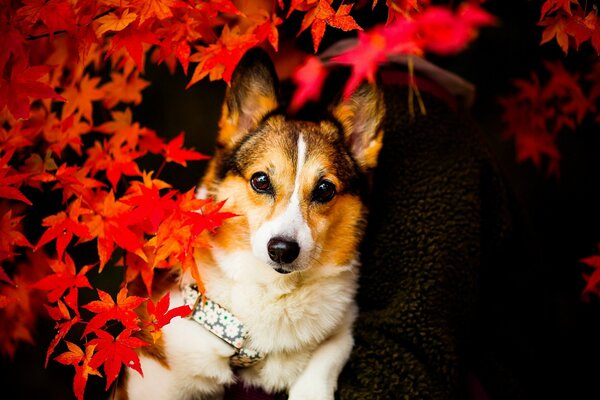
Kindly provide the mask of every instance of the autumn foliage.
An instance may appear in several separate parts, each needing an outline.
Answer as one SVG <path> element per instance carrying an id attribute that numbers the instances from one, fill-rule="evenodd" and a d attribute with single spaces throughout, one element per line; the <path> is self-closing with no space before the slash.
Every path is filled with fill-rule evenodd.
<path id="1" fill-rule="evenodd" d="M 166 163 L 187 167 L 187 163 L 208 158 L 194 150 L 184 147 L 184 132 L 167 142 L 157 132 L 134 121 L 132 107 L 142 102 L 142 91 L 152 83 L 143 78 L 146 63 L 165 64 L 172 73 L 179 68 L 189 77 L 188 87 L 203 79 L 230 81 L 235 66 L 246 51 L 258 45 L 278 51 L 280 26 L 294 15 L 302 16 L 297 34 L 310 34 L 316 54 L 328 29 L 359 32 L 356 46 L 325 62 L 316 56 L 308 56 L 291 77 L 298 87 L 290 105 L 293 112 L 318 96 L 328 71 L 340 65 L 350 66 L 352 72 L 343 93 L 347 96 L 364 80 L 373 81 L 378 68 L 391 56 L 402 54 L 421 57 L 429 53 L 445 55 L 462 51 L 477 35 L 479 27 L 498 23 L 477 1 L 467 1 L 453 8 L 430 5 L 428 0 L 387 0 L 388 22 L 365 32 L 351 15 L 358 5 L 330 0 L 279 0 L 269 9 L 242 11 L 230 0 L 195 1 L 179 0 L 23 0 L 0 0 L 0 318 L 4 326 L 0 334 L 0 352 L 12 357 L 19 342 L 33 342 L 32 332 L 40 315 L 55 320 L 54 338 L 48 345 L 46 364 L 52 359 L 75 368 L 73 388 L 76 397 L 82 400 L 89 376 L 103 377 L 109 390 L 124 365 L 143 375 L 136 350 L 149 344 L 141 338 L 159 339 L 162 327 L 173 318 L 187 316 L 189 307 L 170 308 L 170 297 L 153 298 L 152 281 L 156 271 L 178 265 L 201 282 L 201 273 L 193 258 L 194 249 L 207 245 L 206 236 L 232 215 L 220 211 L 223 205 L 195 198 L 193 189 L 181 192 L 159 178 Z M 519 95 L 503 100 L 508 136 L 516 138 L 519 160 L 549 158 L 548 171 L 557 172 L 559 155 L 553 141 L 560 131 L 580 123 L 600 97 L 598 66 L 586 75 L 571 75 L 557 63 L 546 65 L 552 76 L 543 82 L 536 76 L 516 83 Z M 572 39 L 577 49 L 588 40 L 598 51 L 599 33 L 596 10 L 587 12 L 575 1 L 547 0 L 542 9 L 543 42 L 555 39 L 566 53 Z M 123 281 L 115 294 L 92 283 L 91 275 L 123 266 Z M 148 154 L 162 159 L 162 165 L 155 171 L 144 171 L 139 161 Z M 130 296 L 126 284 L 140 280 L 148 297 Z M 82 246 L 92 250 L 92 261 L 82 261 L 76 251 Z M 60 204 L 53 210 L 43 199 L 59 194 Z"/>

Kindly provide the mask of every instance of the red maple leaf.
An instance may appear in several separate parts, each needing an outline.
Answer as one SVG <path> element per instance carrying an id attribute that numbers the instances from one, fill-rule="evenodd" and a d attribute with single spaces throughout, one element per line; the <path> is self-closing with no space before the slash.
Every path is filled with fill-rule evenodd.
<path id="1" fill-rule="evenodd" d="M 422 41 L 423 47 L 427 50 L 438 54 L 445 55 L 452 54 L 462 50 L 476 35 L 478 27 L 495 24 L 495 20 L 491 15 L 474 4 L 465 4 L 455 13 L 446 7 L 434 6 L 428 8 L 420 14 L 415 19 L 418 29 L 418 35 Z"/>
<path id="2" fill-rule="evenodd" d="M 0 198 L 6 198 L 21 201 L 29 205 L 33 204 L 16 188 L 21 185 L 30 174 L 19 174 L 13 173 L 13 168 L 8 165 L 8 163 L 12 157 L 16 149 L 14 148 L 6 152 L 0 159 Z"/>
<path id="3" fill-rule="evenodd" d="M 173 318 L 178 317 L 184 318 L 191 314 L 192 310 L 189 306 L 185 305 L 170 309 L 170 292 L 167 292 L 156 304 L 151 301 L 147 301 L 146 305 L 148 313 L 148 321 L 146 321 L 147 325 L 154 340 L 156 342 L 161 335 L 161 328 L 169 323 Z"/>
<path id="4" fill-rule="evenodd" d="M 75 373 L 73 386 L 74 392 L 78 400 L 83 400 L 85 388 L 89 375 L 102 376 L 96 368 L 91 366 L 91 363 L 96 345 L 97 344 L 89 343 L 85 346 L 85 354 L 79 346 L 67 341 L 66 343 L 69 350 L 56 357 L 55 360 L 65 365 L 73 365 L 75 368 Z"/>
<path id="5" fill-rule="evenodd" d="M 389 49 L 387 34 L 388 30 L 386 28 L 378 27 L 368 32 L 359 32 L 358 37 L 358 42 L 356 46 L 331 59 L 333 63 L 348 65 L 352 67 L 351 75 L 346 83 L 343 95 L 346 100 L 365 78 L 372 83 L 375 81 L 375 74 L 380 64 L 387 60 Z"/>
<path id="6" fill-rule="evenodd" d="M 89 167 L 94 175 L 99 171 L 104 170 L 107 178 L 115 190 L 122 175 L 131 176 L 140 176 L 141 174 L 138 165 L 134 160 L 144 155 L 127 144 L 123 144 L 117 143 L 117 140 L 112 140 L 103 144 L 99 142 L 95 142 L 94 146 L 87 150 L 88 157 L 83 167 Z"/>
<path id="7" fill-rule="evenodd" d="M 542 21 L 547 15 L 560 10 L 564 12 L 564 13 L 568 15 L 572 15 L 571 4 L 579 5 L 578 0 L 546 0 L 541 8 L 541 12 L 540 21 Z"/>
<path id="8" fill-rule="evenodd" d="M 540 22 L 539 22 L 538 26 L 544 26 L 545 28 L 542 34 L 542 38 L 540 44 L 543 44 L 548 42 L 555 38 L 558 44 L 565 54 L 569 53 L 568 52 L 569 46 L 569 39 L 567 34 L 565 30 L 567 25 L 567 18 L 562 14 L 558 14 L 551 18 L 546 18 Z"/>
<path id="9" fill-rule="evenodd" d="M 67 304 L 78 314 L 77 297 L 78 288 L 86 287 L 87 288 L 92 288 L 86 276 L 87 273 L 93 266 L 85 266 L 81 268 L 79 272 L 76 271 L 75 264 L 70 256 L 66 253 L 64 262 L 57 260 L 50 260 L 49 265 L 54 273 L 39 280 L 32 287 L 48 291 L 48 301 L 55 302 L 62 297 L 67 290 L 74 293 L 74 301 L 70 296 Z"/>
<path id="10" fill-rule="evenodd" d="M 304 62 L 304 63 L 295 70 L 292 76 L 292 80 L 297 86 L 290 104 L 290 112 L 293 113 L 297 112 L 307 101 L 317 101 L 320 97 L 323 84 L 328 71 L 321 62 L 319 58 L 315 56 L 309 56 Z"/>
<path id="11" fill-rule="evenodd" d="M 98 88 L 101 78 L 99 77 L 95 77 L 91 78 L 86 74 L 78 81 L 67 87 L 61 94 L 65 99 L 66 101 L 62 111 L 62 119 L 65 119 L 76 111 L 80 115 L 86 118 L 88 122 L 92 123 L 93 102 L 103 99 L 104 95 L 104 91 Z"/>
<path id="12" fill-rule="evenodd" d="M 121 364 L 133 369 L 143 376 L 140 363 L 139 358 L 134 349 L 149 345 L 144 341 L 135 337 L 131 337 L 133 330 L 126 329 L 115 338 L 107 332 L 100 330 L 95 331 L 98 337 L 90 341 L 89 345 L 96 345 L 98 350 L 93 356 L 89 364 L 93 368 L 99 368 L 102 364 L 107 380 L 106 389 L 108 389 L 114 380 L 117 378 L 121 368 Z"/>
<path id="13" fill-rule="evenodd" d="M 134 309 L 141 305 L 146 299 L 141 297 L 127 295 L 127 288 L 122 288 L 117 295 L 116 303 L 109 294 L 97 288 L 97 290 L 100 300 L 93 301 L 82 307 L 96 314 L 89 322 L 83 334 L 84 337 L 91 332 L 97 332 L 108 320 L 116 320 L 123 324 L 128 330 L 139 330 L 138 323 L 139 319 Z"/>
<path id="14" fill-rule="evenodd" d="M 72 4 L 66 0 L 23 0 L 24 6 L 17 10 L 17 17 L 22 19 L 32 26 L 41 21 L 46 26 L 51 38 L 54 33 L 62 30 L 71 31 L 75 30 L 75 15 Z"/>
<path id="15" fill-rule="evenodd" d="M 315 7 L 309 10 L 304 17 L 298 35 L 311 26 L 311 34 L 313 41 L 314 52 L 316 53 L 323 37 L 327 25 L 347 31 L 356 30 L 363 30 L 349 14 L 354 4 L 341 4 L 336 12 L 332 7 L 329 0 L 319 0 Z"/>
<path id="16" fill-rule="evenodd" d="M 112 191 L 102 196 L 97 196 L 96 202 L 94 206 L 95 213 L 85 217 L 85 222 L 89 228 L 92 236 L 98 238 L 98 252 L 100 260 L 100 270 L 101 272 L 114 251 L 115 243 L 122 248 L 134 253 L 141 248 L 140 234 L 133 232 L 130 227 L 129 214 L 132 207 L 120 201 L 116 200 Z"/>
<path id="17" fill-rule="evenodd" d="M 72 318 L 66 306 L 62 301 L 58 300 L 57 307 L 46 306 L 48 313 L 54 321 L 66 320 L 63 322 L 57 322 L 55 329 L 57 333 L 51 342 L 47 350 L 45 364 L 47 366 L 49 358 L 54 351 L 59 342 L 65 337 L 74 325 L 80 322 L 80 317 L 77 315 Z"/>
<path id="18" fill-rule="evenodd" d="M 37 99 L 50 98 L 56 100 L 64 101 L 65 99 L 54 91 L 50 86 L 39 81 L 39 80 L 50 72 L 51 67 L 44 65 L 29 67 L 23 62 L 13 65 L 10 76 L 7 81 L 0 76 L 0 111 L 6 107 L 15 118 L 19 118 L 28 119 L 30 112 L 30 107 L 31 99 Z"/>
<path id="19" fill-rule="evenodd" d="M 259 44 L 259 40 L 253 31 L 242 31 L 239 25 L 230 28 L 229 25 L 225 25 L 217 42 L 206 47 L 196 47 L 198 51 L 188 59 L 192 62 L 198 62 L 187 88 L 207 76 L 212 80 L 222 79 L 229 84 L 234 70 L 239 61 L 246 51 Z"/>
<path id="20" fill-rule="evenodd" d="M 185 167 L 187 166 L 187 161 L 196 160 L 209 159 L 210 157 L 204 155 L 194 150 L 187 149 L 183 148 L 184 138 L 184 132 L 181 132 L 180 134 L 170 141 L 164 147 L 164 154 L 166 162 L 174 162 L 181 165 Z"/>
<path id="21" fill-rule="evenodd" d="M 14 246 L 33 247 L 19 228 L 20 221 L 22 220 L 23 216 L 16 217 L 12 218 L 12 210 L 9 209 L 8 211 L 4 213 L 0 219 L 0 261 L 12 257 L 16 254 L 14 251 Z M 10 280 L 7 280 L 8 277 L 0 267 L 0 281 L 4 281 L 13 284 Z"/>
<path id="22" fill-rule="evenodd" d="M 128 252 L 121 262 L 123 263 L 126 268 L 125 277 L 125 283 L 129 283 L 135 280 L 140 275 L 146 288 L 148 295 L 152 296 L 152 285 L 155 269 L 164 269 L 172 267 L 166 260 L 157 258 L 157 250 L 152 246 L 146 245 L 135 254 Z M 141 257 L 137 254 L 141 254 L 145 257 Z"/>
<path id="23" fill-rule="evenodd" d="M 600 295 L 600 255 L 594 255 L 580 260 L 580 262 L 585 264 L 594 269 L 591 273 L 587 274 L 582 274 L 586 282 L 586 285 L 582 293 L 584 300 L 588 301 L 591 294 Z"/>
<path id="24" fill-rule="evenodd" d="M 136 7 L 139 14 L 140 21 L 139 24 L 142 25 L 147 19 L 154 18 L 161 20 L 171 17 L 173 14 L 171 10 L 175 3 L 175 0 L 136 0 L 132 2 Z"/>
<path id="25" fill-rule="evenodd" d="M 125 48 L 127 52 L 136 65 L 139 71 L 144 71 L 143 55 L 145 54 L 143 43 L 159 45 L 160 43 L 155 34 L 147 29 L 140 29 L 138 26 L 130 25 L 124 29 L 116 33 L 112 38 L 111 45 L 106 54 L 106 58 L 110 57 L 113 53 L 122 48 Z"/>
<path id="26" fill-rule="evenodd" d="M 66 203 L 70 198 L 74 196 L 82 198 L 86 202 L 91 202 L 94 189 L 101 188 L 105 186 L 103 183 L 88 176 L 90 172 L 89 168 L 77 166 L 68 166 L 65 164 L 61 164 L 55 172 L 56 183 L 52 190 L 63 189 L 63 203 Z"/>
<path id="27" fill-rule="evenodd" d="M 56 239 L 56 246 L 59 259 L 62 259 L 64 251 L 74 236 L 78 237 L 82 240 L 92 239 L 89 227 L 84 223 L 79 221 L 80 216 L 91 213 L 89 209 L 81 207 L 81 199 L 77 199 L 68 206 L 68 212 L 60 211 L 58 214 L 49 216 L 43 219 L 42 226 L 49 227 L 40 238 L 35 248 L 36 250 L 52 240 Z"/>
<path id="28" fill-rule="evenodd" d="M 169 212 L 175 208 L 175 203 L 172 198 L 177 193 L 171 190 L 162 196 L 160 191 L 172 187 L 159 179 L 151 179 L 151 174 L 143 174 L 143 182 L 137 181 L 133 182 L 125 196 L 120 200 L 124 203 L 134 207 L 129 214 L 132 224 L 138 224 L 142 225 L 149 224 L 149 228 L 145 230 L 150 233 L 156 232 L 159 224 Z"/>

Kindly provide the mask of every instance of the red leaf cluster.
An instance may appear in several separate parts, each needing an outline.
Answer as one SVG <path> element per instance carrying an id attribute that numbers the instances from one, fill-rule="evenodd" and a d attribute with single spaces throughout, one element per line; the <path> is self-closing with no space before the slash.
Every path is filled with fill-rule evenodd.
<path id="1" fill-rule="evenodd" d="M 585 77 L 569 73 L 560 61 L 545 64 L 546 70 L 549 76 L 545 83 L 541 82 L 537 74 L 533 71 L 530 80 L 520 79 L 513 81 L 518 93 L 499 100 L 503 108 L 503 119 L 506 125 L 503 135 L 504 139 L 515 139 L 517 161 L 522 162 L 530 159 L 537 168 L 541 168 L 543 159 L 547 160 L 546 171 L 548 175 L 558 175 L 560 158 L 560 152 L 556 144 L 557 138 L 560 133 L 567 131 L 572 131 L 580 124 L 588 113 L 594 113 L 597 109 L 597 105 L 600 98 L 600 81 L 598 80 L 599 64 L 594 65 L 596 69 Z"/>
<path id="2" fill-rule="evenodd" d="M 582 6 L 578 0 L 546 0 L 542 5 L 540 20 L 538 25 L 544 27 L 542 35 L 541 44 L 547 43 L 555 39 L 557 43 L 566 55 L 571 47 L 574 43 L 576 51 L 580 49 L 581 44 L 588 41 L 595 50 L 597 54 L 600 54 L 600 20 L 597 15 L 598 11 L 597 7 L 590 7 L 590 10 L 586 12 L 586 7 Z"/>
<path id="3" fill-rule="evenodd" d="M 352 71 L 344 89 L 344 97 L 347 98 L 365 79 L 370 82 L 374 82 L 376 73 L 380 65 L 388 61 L 390 57 L 401 55 L 410 55 L 421 56 L 427 52 L 445 55 L 457 53 L 462 50 L 477 36 L 478 28 L 495 24 L 495 18 L 474 3 L 465 3 L 455 11 L 443 6 L 434 6 L 426 7 L 424 2 L 412 1 L 404 2 L 391 2 L 395 8 L 390 8 L 393 17 L 388 18 L 388 25 L 378 26 L 367 32 L 359 32 L 357 44 L 352 48 L 331 59 L 327 65 L 345 65 L 351 67 Z M 326 71 L 318 60 L 309 56 L 302 65 L 298 67 L 293 77 L 297 87 L 291 106 L 292 111 L 298 110 L 306 101 L 314 100 L 326 75 Z M 320 36 L 312 34 L 316 49 L 320 40 Z M 305 20 L 311 14 L 306 13 Z M 422 11 L 415 14 L 418 9 Z M 317 10 L 318 5 L 312 10 Z"/>

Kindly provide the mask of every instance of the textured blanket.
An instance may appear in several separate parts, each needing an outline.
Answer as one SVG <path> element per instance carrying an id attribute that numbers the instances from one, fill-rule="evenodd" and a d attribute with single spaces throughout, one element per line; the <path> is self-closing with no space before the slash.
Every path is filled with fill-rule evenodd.
<path id="1" fill-rule="evenodd" d="M 428 116 L 410 117 L 407 111 L 407 91 L 396 86 L 386 87 L 386 101 L 389 110 L 385 123 L 385 140 L 374 179 L 367 233 L 362 248 L 362 264 L 359 298 L 360 315 L 355 328 L 356 343 L 349 362 L 340 379 L 338 395 L 342 399 L 449 399 L 483 397 L 483 393 L 474 394 L 473 384 L 469 384 L 468 361 L 474 351 L 471 345 L 472 322 L 476 318 L 479 274 L 491 265 L 501 251 L 510 223 L 503 188 L 482 139 L 469 121 L 435 98 L 425 97 Z M 500 396 L 518 397 L 511 387 L 503 386 Z"/>

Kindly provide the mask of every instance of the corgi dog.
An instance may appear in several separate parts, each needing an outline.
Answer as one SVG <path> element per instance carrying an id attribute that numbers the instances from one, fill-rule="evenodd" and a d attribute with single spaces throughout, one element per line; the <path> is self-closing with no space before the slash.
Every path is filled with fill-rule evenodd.
<path id="1" fill-rule="evenodd" d="M 205 291 L 200 294 L 191 275 L 168 279 L 172 308 L 187 303 L 195 310 L 191 318 L 177 318 L 163 328 L 163 334 L 156 344 L 139 349 L 143 376 L 132 372 L 125 377 L 119 397 L 133 400 L 221 398 L 227 386 L 239 380 L 245 385 L 259 387 L 269 393 L 287 392 L 292 400 L 310 400 L 333 399 L 338 377 L 353 347 L 352 325 L 357 315 L 355 297 L 359 269 L 358 248 L 365 226 L 366 210 L 364 202 L 369 172 L 375 167 L 383 139 L 382 122 L 385 111 L 382 93 L 374 85 L 363 85 L 350 98 L 331 108 L 330 117 L 316 122 L 296 120 L 287 116 L 278 101 L 278 83 L 273 65 L 266 53 L 253 49 L 243 57 L 235 71 L 224 102 L 216 153 L 210 162 L 199 193 L 225 203 L 224 210 L 238 215 L 225 221 L 210 239 L 210 247 L 196 250 L 196 256 Z"/>

